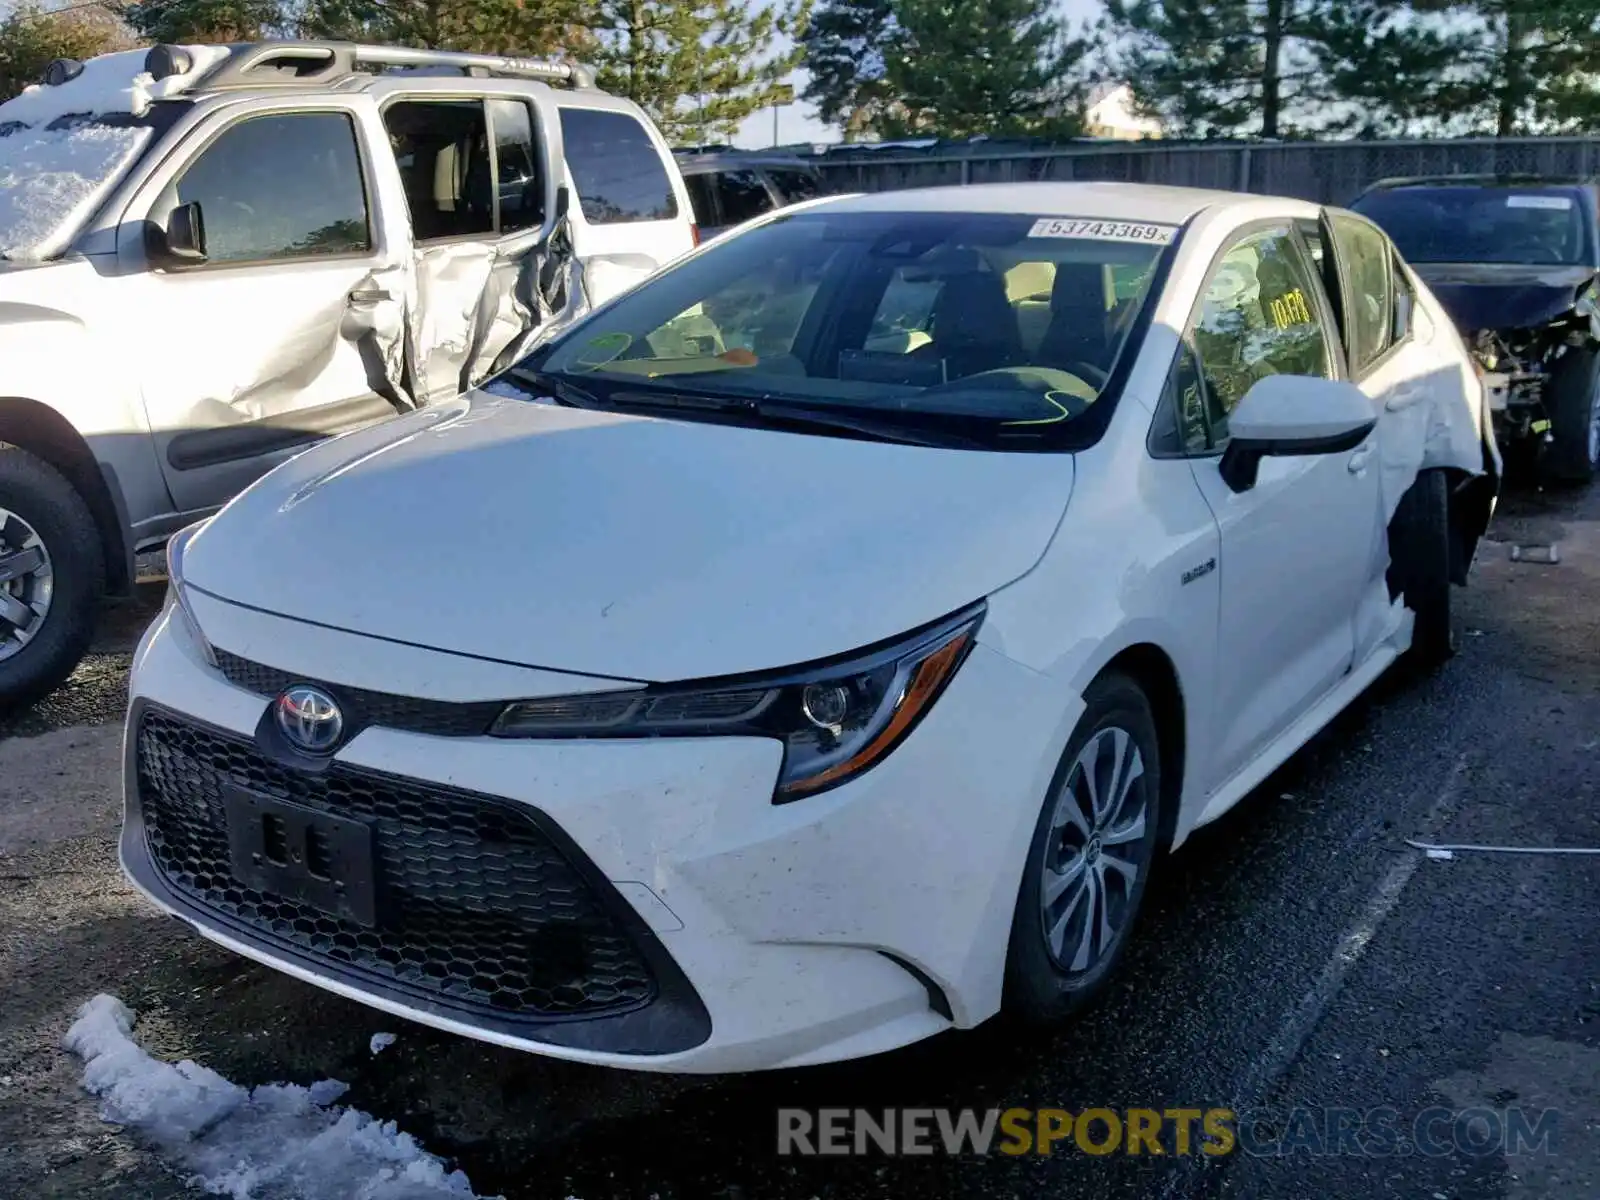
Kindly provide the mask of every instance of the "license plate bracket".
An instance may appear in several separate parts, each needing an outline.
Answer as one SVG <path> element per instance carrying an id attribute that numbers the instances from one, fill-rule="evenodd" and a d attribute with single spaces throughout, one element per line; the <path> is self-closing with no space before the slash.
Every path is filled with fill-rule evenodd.
<path id="1" fill-rule="evenodd" d="M 368 928 L 376 926 L 375 852 L 373 827 L 363 822 L 336 816 L 231 784 L 223 784 L 222 797 L 227 819 L 232 874 L 244 886 L 303 903 Z"/>

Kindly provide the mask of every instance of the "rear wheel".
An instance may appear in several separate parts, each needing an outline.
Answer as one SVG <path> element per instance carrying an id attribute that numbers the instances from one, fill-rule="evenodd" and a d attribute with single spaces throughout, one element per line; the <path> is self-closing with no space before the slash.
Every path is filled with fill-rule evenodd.
<path id="1" fill-rule="evenodd" d="M 1570 351 L 1561 362 L 1550 381 L 1548 396 L 1552 440 L 1545 453 L 1544 468 L 1550 479 L 1557 483 L 1580 485 L 1590 482 L 1600 468 L 1600 351 L 1587 347 Z"/>
<path id="2" fill-rule="evenodd" d="M 1444 470 L 1431 469 L 1420 472 L 1400 502 L 1389 528 L 1390 584 L 1416 616 L 1409 658 L 1420 666 L 1428 668 L 1440 665 L 1455 653 L 1456 645 L 1452 617 L 1451 575 L 1453 540 L 1449 508 L 1449 481 Z"/>
<path id="3" fill-rule="evenodd" d="M 1160 813 L 1161 780 L 1157 733 L 1149 701 L 1134 680 L 1115 672 L 1099 678 L 1084 695 L 1087 707 L 1058 768 L 1032 838 L 1012 927 L 1005 991 L 1008 1010 L 1038 1023 L 1058 1020 L 1089 1004 L 1102 990 L 1120 958 L 1140 908 L 1156 850 Z"/>
<path id="4" fill-rule="evenodd" d="M 87 650 L 94 629 L 98 603 L 104 585 L 104 564 L 97 528 L 87 505 L 67 480 L 49 464 L 18 448 L 0 444 L 0 708 L 26 703 L 52 690 L 70 674 Z"/>

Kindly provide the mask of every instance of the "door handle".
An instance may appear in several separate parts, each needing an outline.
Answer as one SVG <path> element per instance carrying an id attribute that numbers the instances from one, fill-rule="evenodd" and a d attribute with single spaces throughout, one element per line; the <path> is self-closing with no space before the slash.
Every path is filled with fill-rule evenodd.
<path id="1" fill-rule="evenodd" d="M 1348 460 L 1347 467 L 1351 474 L 1359 474 L 1365 470 L 1373 453 L 1373 446 L 1369 443 L 1358 448 Z"/>
<path id="2" fill-rule="evenodd" d="M 350 304 L 361 304 L 386 302 L 394 299 L 387 289 L 376 288 L 374 289 L 358 289 L 349 293 L 348 300 Z"/>
<path id="3" fill-rule="evenodd" d="M 1424 390 L 1418 387 L 1411 387 L 1396 392 L 1388 398 L 1385 404 L 1386 411 L 1397 412 L 1409 407 L 1423 399 L 1425 395 Z"/>

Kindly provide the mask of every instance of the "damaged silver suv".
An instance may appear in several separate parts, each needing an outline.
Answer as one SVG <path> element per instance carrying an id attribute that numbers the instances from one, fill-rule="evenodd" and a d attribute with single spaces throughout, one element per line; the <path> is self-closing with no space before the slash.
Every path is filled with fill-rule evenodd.
<path id="1" fill-rule="evenodd" d="M 312 442 L 455 396 L 523 354 L 535 340 L 689 251 L 698 240 L 688 197 L 666 142 L 639 107 L 596 89 L 587 69 L 571 64 L 325 42 L 281 42 L 227 46 L 170 46 L 52 64 L 45 81 L 0 106 L 0 708 L 46 693 L 70 673 L 89 644 L 99 597 L 131 589 L 135 554 L 224 503 L 259 475 Z"/>

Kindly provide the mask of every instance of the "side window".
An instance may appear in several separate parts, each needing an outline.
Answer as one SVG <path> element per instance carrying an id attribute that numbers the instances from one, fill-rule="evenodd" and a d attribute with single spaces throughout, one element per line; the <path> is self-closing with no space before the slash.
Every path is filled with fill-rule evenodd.
<path id="1" fill-rule="evenodd" d="M 756 172 L 746 169 L 719 172 L 715 177 L 721 215 L 721 224 L 736 225 L 759 216 L 772 209 L 773 204 L 762 180 Z"/>
<path id="2" fill-rule="evenodd" d="M 450 238 L 493 235 L 495 183 L 491 175 L 487 124 L 483 104 L 475 101 L 399 101 L 386 108 L 383 118 L 400 171 L 416 240 L 420 244 Z"/>
<path id="3" fill-rule="evenodd" d="M 1397 256 L 1391 258 L 1391 276 L 1394 286 L 1392 337 L 1395 343 L 1403 341 L 1411 334 L 1416 302 L 1415 293 Z"/>
<path id="4" fill-rule="evenodd" d="M 496 148 L 496 196 L 499 222 L 498 230 L 501 235 L 541 227 L 544 220 L 544 181 L 540 178 L 538 153 L 531 110 L 525 101 L 493 98 L 487 105 Z"/>
<path id="5" fill-rule="evenodd" d="M 707 174 L 693 174 L 683 177 L 689 195 L 694 217 L 697 223 L 703 226 L 714 226 L 718 224 L 717 210 L 715 205 L 713 188 L 714 176 Z"/>
<path id="6" fill-rule="evenodd" d="M 1387 239 L 1374 226 L 1334 213 L 1332 219 L 1347 310 L 1345 330 L 1352 371 L 1360 374 L 1393 345 L 1394 310 L 1389 270 L 1391 253 Z"/>
<path id="7" fill-rule="evenodd" d="M 791 204 L 815 198 L 821 194 L 821 183 L 818 177 L 809 172 L 794 169 L 781 168 L 769 170 L 768 175 L 781 194 L 785 204 Z"/>
<path id="8" fill-rule="evenodd" d="M 560 109 L 565 154 L 583 216 L 591 224 L 613 224 L 672 219 L 678 215 L 678 206 L 672 185 L 657 149 L 644 127 L 634 118 L 624 113 L 567 107 Z"/>
<path id="9" fill-rule="evenodd" d="M 1220 445 L 1227 439 L 1227 418 L 1255 381 L 1278 373 L 1333 378 L 1329 343 L 1315 299 L 1316 286 L 1312 270 L 1289 229 L 1279 227 L 1249 236 L 1224 253 L 1208 280 L 1193 331 L 1193 343 L 1199 357 L 1212 447 Z"/>
<path id="10" fill-rule="evenodd" d="M 868 351 L 906 353 L 932 341 L 929 332 L 933 309 L 943 285 L 942 281 L 914 268 L 896 268 L 888 281 L 868 331 L 864 346 Z"/>
<path id="11" fill-rule="evenodd" d="M 347 115 L 336 113 L 298 113 L 248 119 L 224 131 L 184 172 L 175 185 L 177 205 L 199 203 L 206 237 L 207 260 L 213 265 L 368 252 L 372 246 L 369 216 L 354 125 Z"/>

